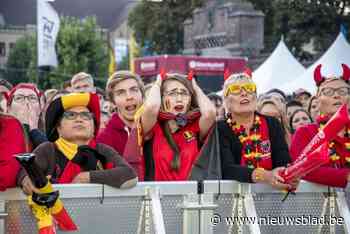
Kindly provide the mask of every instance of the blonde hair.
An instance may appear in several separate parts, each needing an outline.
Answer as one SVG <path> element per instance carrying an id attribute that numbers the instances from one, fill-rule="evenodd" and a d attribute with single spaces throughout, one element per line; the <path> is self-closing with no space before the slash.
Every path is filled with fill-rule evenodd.
<path id="1" fill-rule="evenodd" d="M 280 120 L 282 127 L 284 131 L 284 137 L 289 147 L 290 143 L 290 132 L 289 125 L 287 119 L 287 117 L 285 111 L 283 111 L 277 101 L 272 98 L 270 99 L 264 99 L 259 102 L 258 101 L 257 108 L 258 112 L 260 113 L 264 106 L 270 104 L 274 106 L 275 106 L 278 111 L 279 115 L 281 119 Z"/>
<path id="2" fill-rule="evenodd" d="M 77 82 L 84 80 L 86 80 L 93 85 L 94 85 L 94 81 L 91 75 L 87 73 L 83 72 L 80 72 L 76 74 L 72 77 L 71 82 L 71 86 L 72 86 Z"/>

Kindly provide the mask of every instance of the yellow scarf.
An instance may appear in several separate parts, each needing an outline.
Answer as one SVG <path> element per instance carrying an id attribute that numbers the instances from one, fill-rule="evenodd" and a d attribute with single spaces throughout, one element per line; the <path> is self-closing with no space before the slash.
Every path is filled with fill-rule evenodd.
<path id="1" fill-rule="evenodd" d="M 76 154 L 78 150 L 78 145 L 70 142 L 60 137 L 55 141 L 55 143 L 58 148 L 65 156 L 68 160 L 72 160 Z"/>

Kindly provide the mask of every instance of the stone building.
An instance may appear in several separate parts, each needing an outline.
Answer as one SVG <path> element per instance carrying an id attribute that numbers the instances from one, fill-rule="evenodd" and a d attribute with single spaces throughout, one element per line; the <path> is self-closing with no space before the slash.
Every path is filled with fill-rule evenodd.
<path id="1" fill-rule="evenodd" d="M 250 2 L 238 0 L 208 0 L 206 5 L 202 8 L 194 10 L 193 17 L 185 22 L 184 35 L 184 54 L 193 54 L 207 56 L 240 56 L 257 57 L 264 46 L 264 14 L 260 11 L 255 10 Z"/>
<path id="2" fill-rule="evenodd" d="M 35 31 L 35 27 L 29 25 L 22 27 L 7 27 L 3 25 L 0 25 L 0 67 L 5 65 L 7 61 L 10 51 L 14 46 L 17 40 L 27 34 L 31 34 Z"/>

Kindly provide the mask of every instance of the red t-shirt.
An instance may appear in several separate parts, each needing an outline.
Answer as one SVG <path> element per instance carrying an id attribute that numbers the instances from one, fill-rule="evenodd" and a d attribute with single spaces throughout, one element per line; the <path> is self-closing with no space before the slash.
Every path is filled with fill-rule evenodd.
<path id="1" fill-rule="evenodd" d="M 183 180 L 187 180 L 188 176 L 197 157 L 199 152 L 199 118 L 197 120 L 191 123 L 180 129 L 176 132 L 172 134 L 172 136 L 180 151 L 180 167 L 178 171 L 173 170 L 171 167 L 171 162 L 173 158 L 173 152 L 164 135 L 163 132 L 158 122 L 154 127 L 152 132 L 153 134 L 153 157 L 155 169 L 155 181 L 166 181 Z"/>
<path id="2" fill-rule="evenodd" d="M 26 143 L 23 129 L 20 122 L 16 119 L 10 116 L 4 115 L 0 115 L 0 192 L 7 188 L 16 186 L 16 178 L 20 168 L 19 164 L 14 157 L 15 154 L 22 153 L 26 152 Z"/>

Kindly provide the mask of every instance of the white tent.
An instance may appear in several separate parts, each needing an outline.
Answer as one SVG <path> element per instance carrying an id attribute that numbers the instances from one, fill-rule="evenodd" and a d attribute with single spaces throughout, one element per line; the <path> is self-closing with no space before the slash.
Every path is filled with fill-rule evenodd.
<path id="1" fill-rule="evenodd" d="M 282 38 L 277 46 L 273 52 L 262 65 L 259 66 L 253 73 L 253 80 L 257 83 L 258 93 L 262 93 L 267 91 L 273 88 L 280 88 L 284 85 L 290 82 L 305 72 L 305 68 L 296 59 L 291 53 L 285 44 L 283 38 Z"/>
<path id="2" fill-rule="evenodd" d="M 336 39 L 327 51 L 323 54 L 321 58 L 308 68 L 301 76 L 296 78 L 293 82 L 285 85 L 281 89 L 287 93 L 291 93 L 299 88 L 305 89 L 314 94 L 315 94 L 316 90 L 315 81 L 314 83 L 313 74 L 314 70 L 317 65 L 322 64 L 321 74 L 324 76 L 334 75 L 339 76 L 342 74 L 342 69 L 341 65 L 342 63 L 346 64 L 350 67 L 350 46 L 341 32 Z"/>

